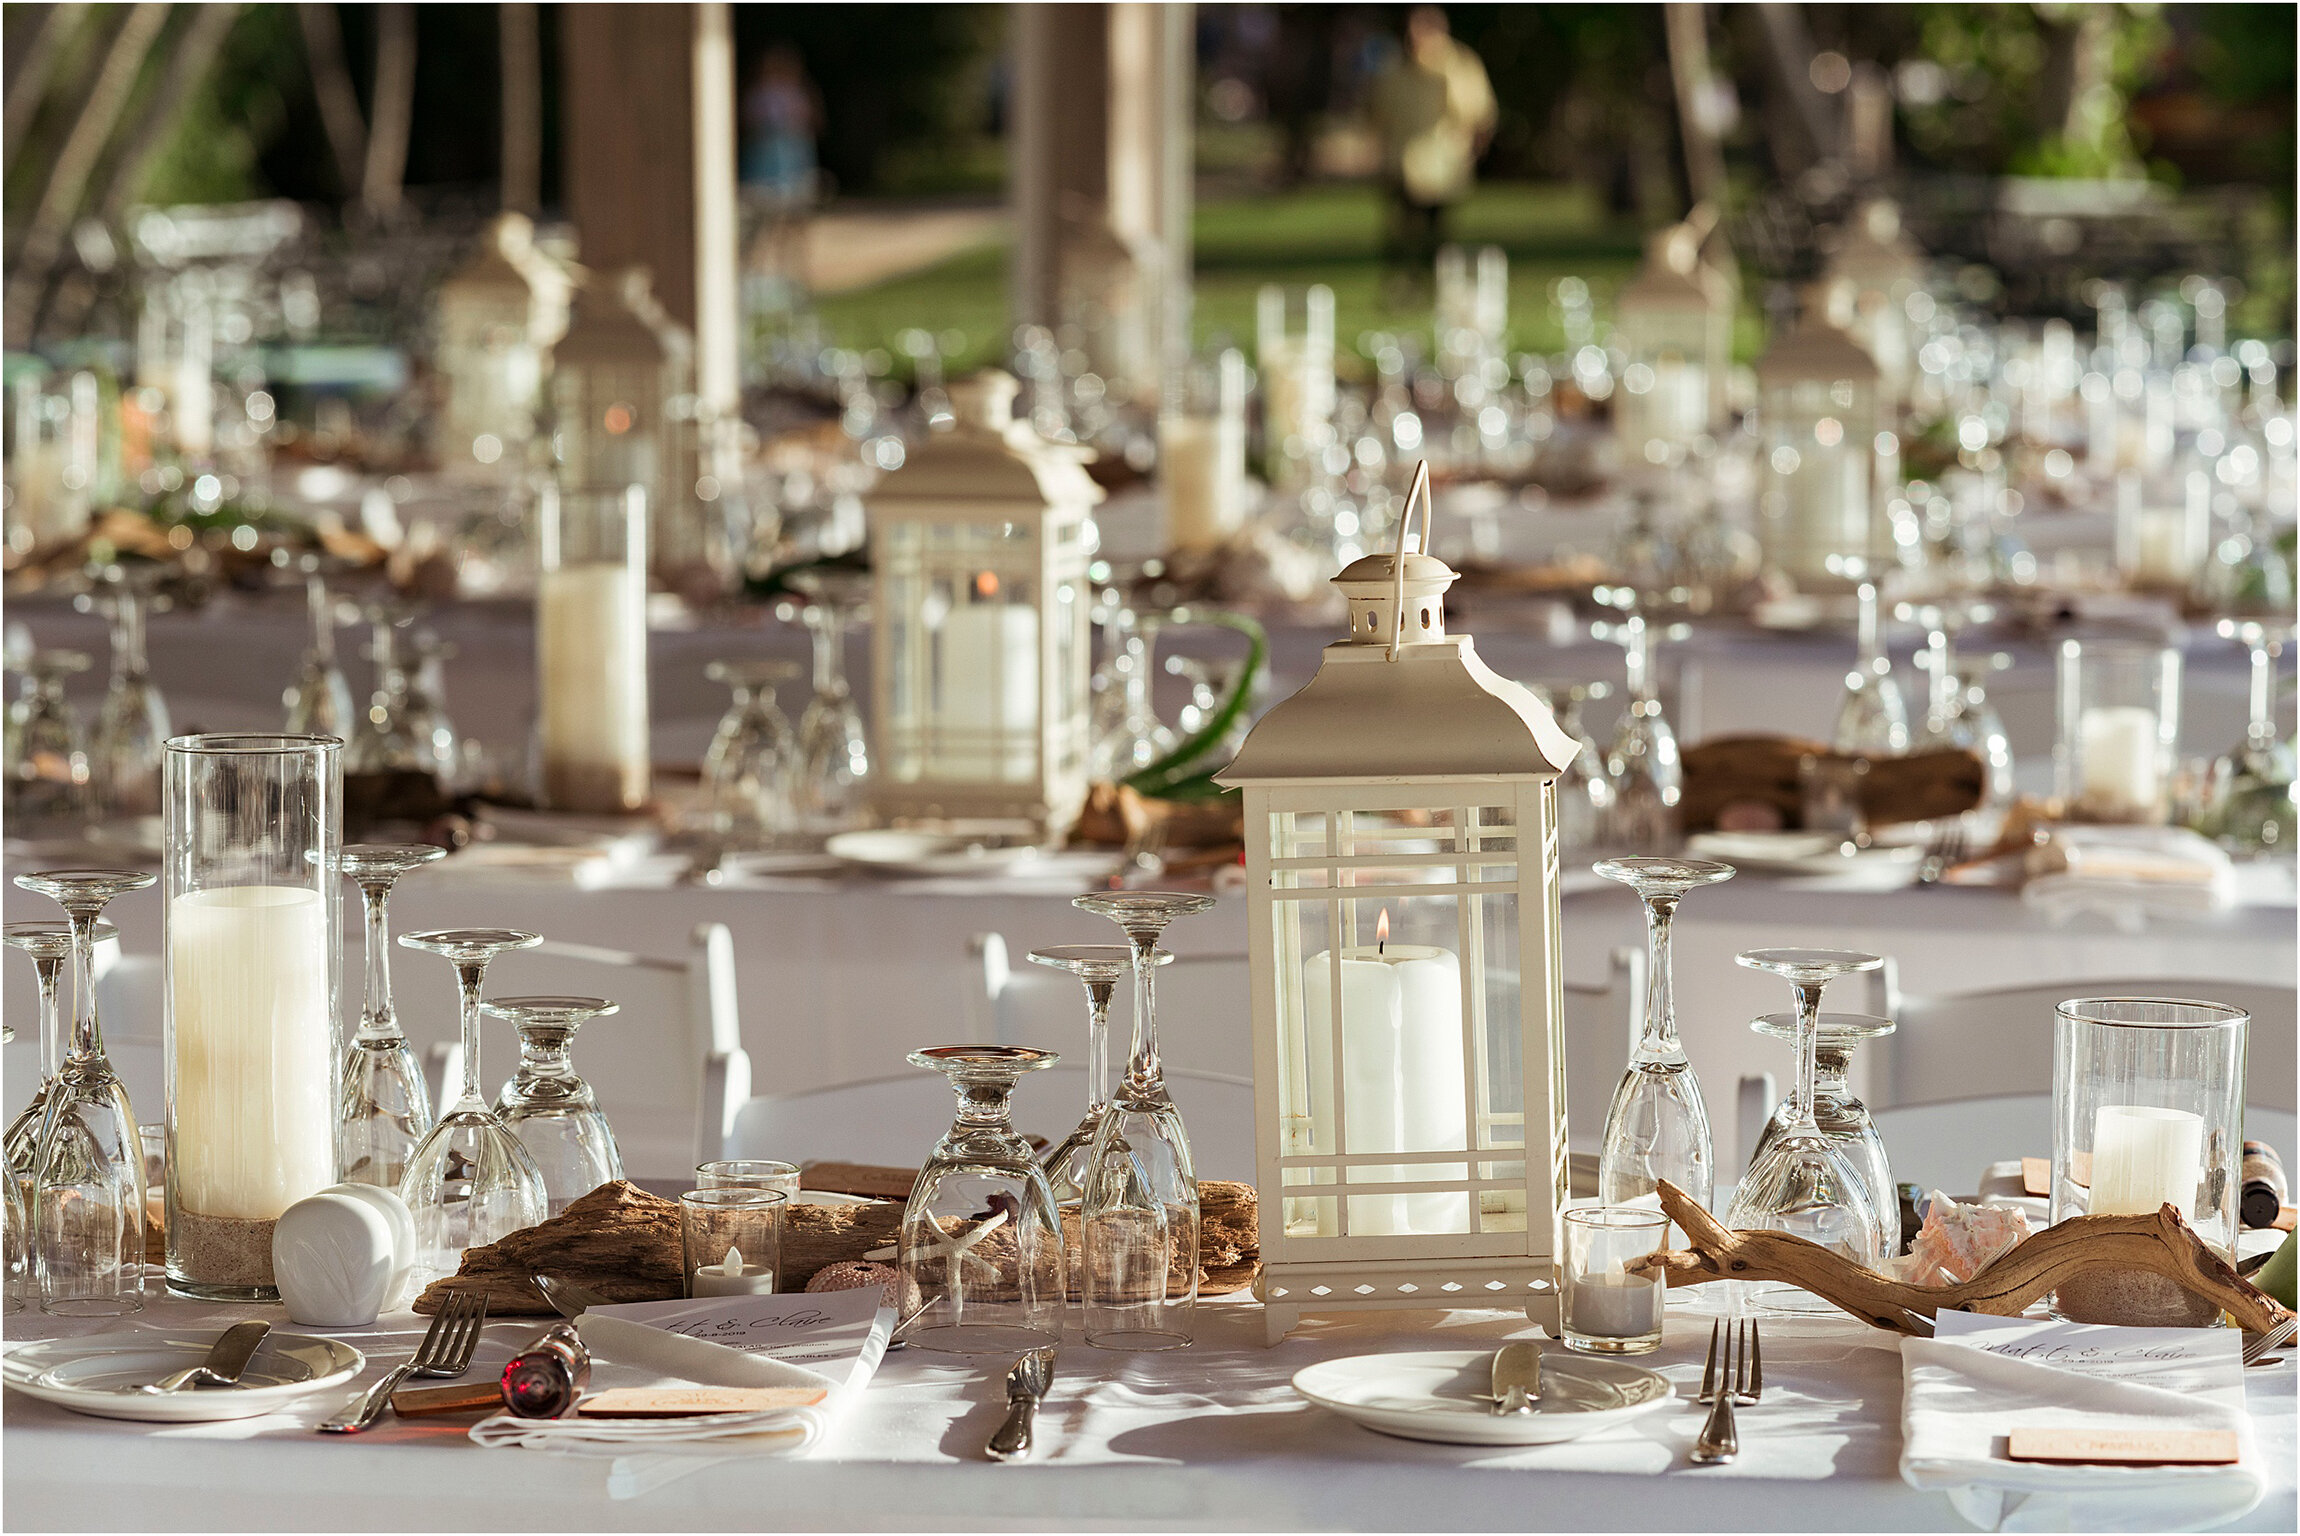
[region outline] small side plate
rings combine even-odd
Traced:
[[[1311,1402],[1378,1432],[1420,1440],[1473,1445],[1535,1445],[1571,1440],[1630,1421],[1671,1401],[1669,1382],[1656,1372],[1622,1362],[1572,1355],[1555,1346],[1544,1350],[1540,1397],[1530,1414],[1495,1416],[1488,1399],[1491,1350],[1459,1350],[1354,1356],[1310,1366],[1294,1375],[1293,1388]]]
[[[126,1390],[201,1363],[220,1331],[128,1329],[101,1334],[28,1343],[8,1353],[0,1363],[0,1380],[29,1396],[90,1416],[150,1422],[198,1422],[253,1417],[288,1409],[307,1398],[352,1381],[366,1365],[361,1352],[337,1340],[273,1331],[258,1350],[235,1388],[190,1389],[155,1397]]]

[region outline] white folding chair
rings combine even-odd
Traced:
[[[699,924],[686,958],[668,959],[554,941],[498,957],[488,969],[487,992],[500,997],[546,993],[605,997],[620,1004],[620,1012],[588,1023],[575,1040],[575,1068],[592,1087],[612,1127],[626,1173],[634,1177],[683,1178],[701,1161],[719,1158],[736,1111],[750,1096],[751,1066],[741,1045],[732,936],[725,924]],[[438,1104],[451,1102],[462,1075],[456,1017],[433,977],[403,962],[394,969],[394,1003],[411,1040],[438,1067],[434,1090]],[[491,1101],[516,1068],[516,1041],[512,1031],[490,1020],[484,1050],[484,1092]]]
[[[1177,1063],[1192,1071],[1250,1079],[1252,1071],[1251,997],[1248,961],[1244,955],[1180,955],[1157,971],[1155,984],[1161,1055],[1171,1074]],[[1073,1065],[1084,1066],[1086,1004],[1082,986],[1073,975],[1028,962],[1027,951],[1011,947],[1000,933],[981,933],[968,942],[979,963],[980,991],[969,1000],[969,1020],[987,1043],[1027,1045],[1057,1050]],[[1131,1025],[1130,984],[1122,984],[1112,1009],[1111,1057],[1114,1072],[1124,1064]]]
[[[1635,1046],[1646,1004],[1646,955],[1642,949],[1623,947],[1610,952],[1607,980],[1597,987],[1566,982],[1562,990],[1567,1092],[1568,1137],[1571,1149],[1592,1154],[1599,1152],[1607,1109]]]
[[[787,1095],[755,1098],[737,1110],[724,1155],[736,1158],[769,1158],[798,1163],[829,1161],[901,1167],[922,1163],[954,1119],[954,1097],[942,1074],[921,1070]],[[1169,1068],[1165,1079],[1189,1134],[1195,1171],[1200,1178],[1251,1182],[1255,1176],[1253,1090],[1247,1079]],[[1058,1144],[1078,1123],[1086,1108],[1085,1068],[1059,1065],[1022,1076],[1014,1097],[1014,1123],[1019,1131]]]
[[[2055,1008],[2061,1001],[2082,997],[2157,997],[2208,1000],[2242,1008],[2251,1014],[2246,1081],[2247,1102],[2293,1113],[2296,1094],[2295,1028],[2300,1028],[2300,994],[2292,987],[2215,979],[2061,980],[1971,993],[1896,997],[1887,1007],[1899,1028],[1880,1043],[1886,1070],[1873,1080],[1868,1098],[1872,1106],[1921,1104],[1991,1095],[2049,1092],[2052,1085]]]

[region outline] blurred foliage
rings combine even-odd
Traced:
[[[2154,74],[2170,34],[2157,6],[2129,4],[1933,4],[1910,6],[1917,28],[1917,55],[1946,71],[1945,93],[1933,103],[1902,102],[1902,123],[1914,147],[1929,159],[1972,172],[2107,177],[2142,175],[2140,152],[2129,133],[2127,109],[2133,95]]]
[[[164,204],[236,202],[261,195],[269,187],[260,162],[290,118],[289,95],[310,92],[296,15],[288,4],[247,6],[234,24],[211,73],[186,102],[175,132],[153,155],[136,200]]]

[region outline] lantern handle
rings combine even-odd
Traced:
[[[1397,548],[1393,557],[1393,632],[1388,645],[1387,660],[1398,660],[1404,632],[1405,560],[1408,553],[1409,530],[1417,499],[1422,511],[1421,548],[1426,551],[1431,536],[1432,497],[1428,462],[1425,458],[1418,464],[1399,523]]]

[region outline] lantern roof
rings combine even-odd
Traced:
[[[1408,528],[1417,496],[1428,528],[1427,465],[1417,475],[1395,551],[1362,556],[1333,579],[1349,602],[1349,633],[1326,647],[1318,671],[1304,688],[1263,715],[1216,781],[1226,786],[1304,782],[1490,779],[1556,775],[1572,763],[1579,746],[1532,691],[1496,673],[1477,656],[1471,636],[1445,633],[1442,598],[1458,576],[1443,560],[1421,552]]]
[[[1093,450],[1045,440],[1025,421],[1014,420],[1012,405],[1019,386],[1012,376],[1000,370],[987,370],[950,388],[956,426],[932,435],[909,454],[902,467],[887,475],[869,499],[873,507],[981,501],[1033,507],[1087,508],[1101,500],[1104,492],[1084,470]]]
[[[1889,287],[1900,281],[1914,282],[1921,273],[1921,254],[1903,230],[1898,207],[1890,198],[1872,198],[1840,232],[1841,240],[1827,268],[1832,276],[1850,280],[1865,288]]]
[[[1619,305],[1708,309],[1718,301],[1715,276],[1700,263],[1701,237],[1689,224],[1679,223],[1658,231],[1647,239],[1645,262],[1616,298]]]
[[[1831,282],[1815,284],[1808,289],[1801,319],[1785,333],[1775,338],[1754,366],[1761,384],[1783,384],[1818,379],[1876,383],[1881,373],[1870,354],[1840,324],[1836,312],[1851,297],[1844,284]]]
[[[650,275],[644,266],[630,266],[609,274],[592,273],[584,280],[576,296],[571,323],[554,350],[554,361],[560,365],[600,363],[638,365],[685,362],[692,354],[692,338],[664,309],[652,293]]]

